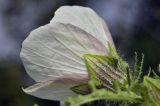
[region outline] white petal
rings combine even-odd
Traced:
[[[52,18],[51,23],[58,22],[64,23],[68,23],[76,26],[84,30],[92,35],[102,42],[103,44],[107,46],[108,45],[107,41],[111,43],[113,46],[114,44],[112,40],[112,38],[108,29],[103,20],[91,9],[86,7],[76,6],[62,6],[62,7],[58,9],[55,13],[55,15],[53,19]]]
[[[76,95],[73,91],[70,90],[71,86],[72,87],[74,86],[71,84],[60,83],[56,83],[52,81],[48,81],[44,82],[38,83],[29,87],[25,89],[23,89],[24,92],[33,96],[44,99],[53,100],[63,101],[64,100],[68,97]]]
[[[24,92],[31,95],[44,99],[54,100],[58,100],[62,101],[68,97],[76,95],[70,88],[80,83],[82,83],[88,81],[88,76],[81,74],[67,74],[54,80],[46,81],[39,83],[33,85],[25,89],[23,89]]]
[[[50,80],[53,80],[67,74],[82,74],[85,76],[87,76],[86,66],[85,66],[83,58],[83,54],[88,54],[86,53],[101,55],[107,55],[107,52],[105,46],[98,40],[88,33],[84,31],[79,28],[69,24],[65,24],[55,23],[51,25],[49,24],[45,26],[39,28],[33,31],[27,38],[23,43],[21,53],[21,57],[23,61],[25,68],[30,76],[35,80],[38,82]]]
[[[88,76],[81,74],[74,74],[70,73],[55,79],[56,80],[51,80],[38,83],[31,86],[25,89],[23,89],[24,92],[28,94],[32,95],[39,98],[53,100],[57,100],[62,101],[67,98],[71,96],[75,96],[76,94],[69,88],[71,88],[76,85],[81,83],[89,81],[88,80]]]

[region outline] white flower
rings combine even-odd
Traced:
[[[23,90],[26,92],[26,93],[40,98],[52,100],[63,100],[70,96],[76,95],[70,88],[78,84],[83,83],[88,81],[88,75],[86,67],[84,62],[83,55],[88,54],[107,55],[108,41],[114,46],[111,36],[105,23],[92,9],[84,7],[76,6],[63,6],[57,10],[54,17],[50,23],[35,30],[29,35],[23,43],[21,53],[20,55],[23,61],[27,73],[38,83]]]

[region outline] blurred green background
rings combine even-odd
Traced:
[[[28,95],[24,94],[21,87],[26,87],[34,83],[34,82],[26,73],[23,66],[19,56],[20,51],[22,42],[28,35],[32,30],[42,25],[49,23],[53,16],[56,9],[63,5],[75,5],[86,6],[91,8],[95,10],[100,16],[104,18],[107,23],[110,30],[117,49],[121,56],[131,64],[133,64],[134,60],[134,53],[136,50],[140,56],[142,52],[145,54],[144,73],[146,73],[149,66],[150,66],[155,70],[160,62],[160,0],[136,0],[138,1],[130,0],[0,0],[0,106],[33,106],[35,102],[41,106],[58,106],[59,104],[58,102],[39,99]]]

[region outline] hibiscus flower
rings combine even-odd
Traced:
[[[57,100],[62,101],[68,97],[76,95],[77,94],[70,89],[79,84],[84,83],[89,81],[89,77],[84,59],[84,54],[89,54],[107,56],[110,43],[114,49],[114,44],[112,38],[108,29],[105,23],[102,18],[97,15],[92,9],[84,7],[78,6],[63,6],[58,9],[55,13],[55,15],[49,24],[43,26],[38,28],[31,32],[29,36],[25,39],[22,45],[22,49],[20,55],[23,62],[26,70],[29,76],[34,79],[37,83],[25,89],[23,89],[26,93],[40,98],[52,100]]]

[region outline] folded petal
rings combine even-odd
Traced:
[[[77,84],[78,83],[83,83],[81,82],[86,81],[88,80],[83,77],[85,76],[78,74],[80,75],[66,75],[62,77],[56,78],[58,79],[46,81],[35,84],[25,89],[23,89],[24,92],[28,94],[32,95],[36,97],[43,98],[41,99],[56,100],[62,101],[64,100],[68,97],[76,95],[73,91],[70,90],[70,88],[71,88]]]
[[[24,64],[25,68],[28,73],[35,81],[40,82],[44,81],[53,80],[63,76],[67,74],[73,74],[71,75],[80,74],[87,75],[86,67],[84,61],[83,56],[84,54],[88,54],[107,55],[107,52],[105,46],[98,40],[93,36],[79,28],[75,26],[70,24],[55,23],[51,25],[50,24],[46,25],[35,30],[29,35],[23,43],[22,47],[21,54],[20,54]]]
[[[108,41],[109,42],[113,45],[114,48],[114,42],[113,44],[112,38],[108,29],[102,18],[101,18],[91,9],[86,7],[76,6],[64,6],[60,7],[55,13],[55,15],[54,17],[51,21],[51,23],[57,22],[64,23],[68,23],[76,26],[84,30],[89,33],[95,37],[99,40],[106,46],[108,45]]]

